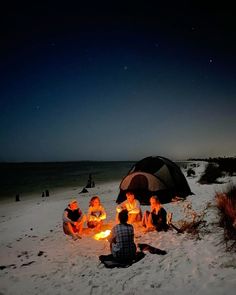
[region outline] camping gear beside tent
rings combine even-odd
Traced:
[[[151,253],[152,254],[165,255],[168,253],[164,250],[162,250],[158,248],[156,248],[148,244],[144,243],[138,243],[137,245],[140,250],[140,251],[144,252],[142,251],[147,251]]]
[[[156,194],[159,198],[161,203],[167,203],[171,201],[174,197],[187,198],[185,197],[192,194],[189,186],[187,181],[179,166],[170,160],[166,158],[159,156],[154,157],[150,156],[143,159],[137,162],[129,171],[127,176],[122,179],[120,186],[120,192],[116,202],[119,203],[123,202],[126,198],[125,194],[127,190],[133,191],[141,204],[148,205],[149,203],[149,199],[152,194]],[[144,188],[143,180],[136,180],[135,189],[130,186],[129,188],[125,188],[123,184],[124,180],[130,175],[134,175],[138,172],[147,173],[152,175],[163,185],[152,191],[149,187]]]

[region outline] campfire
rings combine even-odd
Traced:
[[[106,231],[102,231],[94,235],[94,239],[99,240],[106,239],[110,234],[111,230],[104,230]]]

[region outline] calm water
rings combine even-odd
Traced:
[[[38,193],[40,194],[47,189],[52,190],[67,187],[72,187],[74,188],[86,186],[89,174],[92,173],[92,178],[95,182],[95,185],[101,183],[117,180],[121,180],[128,172],[135,162],[127,161],[107,161],[103,162],[95,161],[80,161],[76,162],[28,163],[0,163],[0,197],[3,198],[13,197],[18,193],[21,195],[28,195],[31,193]],[[180,162],[176,163],[181,166]]]
[[[25,195],[32,193],[41,193],[47,189],[55,189],[67,187],[84,187],[87,183],[88,177],[91,172],[92,178],[95,182],[95,185],[101,183],[117,180],[121,180],[125,176],[135,162],[118,161],[104,162],[82,161],[77,162],[28,163],[0,163],[0,197],[2,198],[16,195],[18,193]]]

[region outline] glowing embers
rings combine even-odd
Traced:
[[[94,239],[99,240],[101,240],[105,239],[110,235],[111,231],[112,230],[107,230],[100,232],[94,235]]]

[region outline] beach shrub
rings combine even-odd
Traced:
[[[183,233],[185,232],[190,234],[198,239],[202,239],[200,237],[200,230],[201,228],[206,226],[206,221],[201,218],[199,218],[199,219],[191,221],[182,221],[182,224],[179,230]]]
[[[199,161],[205,161],[209,163],[215,163],[217,164],[220,171],[224,172],[230,176],[236,175],[236,157],[216,157],[216,158],[198,159],[190,159],[188,160]]]
[[[178,221],[179,232],[185,233],[183,232],[185,232],[189,234],[194,238],[199,239],[201,239],[200,234],[202,234],[207,233],[206,222],[206,220],[204,220],[205,215],[207,211],[208,203],[206,209],[205,208],[202,212],[198,213],[194,210],[193,211],[192,205],[191,203],[187,203],[184,208],[184,211],[186,219]]]
[[[192,168],[189,168],[187,171],[187,177],[190,177],[195,176],[196,173],[195,172]]]
[[[236,173],[236,158],[218,158],[217,162],[219,166],[219,168],[220,170],[225,172],[231,176],[235,175]]]
[[[224,228],[224,241],[226,242],[227,250],[232,250],[232,249],[236,250],[236,186],[231,186],[227,191],[227,192],[220,193],[216,193],[216,203],[220,213],[220,226]]]
[[[208,184],[217,183],[217,179],[222,176],[222,173],[217,164],[213,163],[208,163],[204,172],[201,176],[198,182],[201,184]]]

